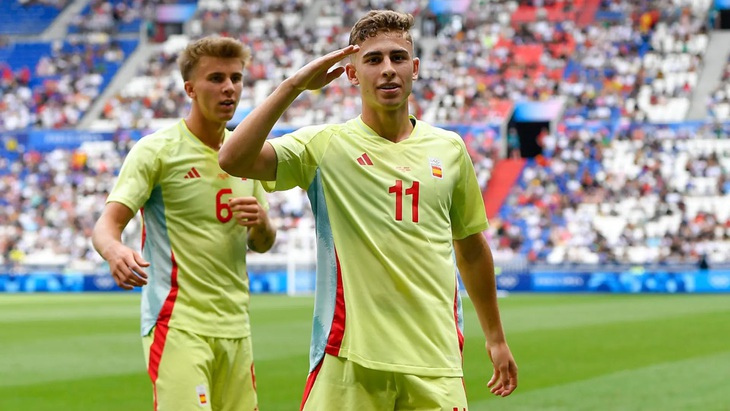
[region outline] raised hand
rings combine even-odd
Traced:
[[[308,90],[316,90],[323,87],[342,75],[345,71],[345,68],[340,66],[330,71],[333,66],[341,61],[346,57],[358,52],[361,48],[357,45],[350,45],[346,47],[329,53],[312,61],[297,71],[289,80],[294,88],[301,91]]]

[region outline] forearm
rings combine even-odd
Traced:
[[[248,232],[248,239],[247,243],[248,249],[259,253],[263,253],[271,249],[276,239],[276,232],[267,215],[265,219],[265,224],[259,226],[251,227]]]
[[[461,247],[457,250],[456,257],[461,277],[467,292],[474,306],[483,331],[488,342],[494,344],[505,342],[505,336],[503,330],[497,301],[496,282],[494,271],[494,264],[491,251],[481,233],[479,233],[481,246],[471,247]]]
[[[233,131],[219,151],[219,162],[222,169],[230,174],[238,176],[248,176],[253,167],[260,152],[269,134],[283,113],[298,96],[302,91],[292,86],[290,81],[284,80],[263,103],[252,111]]]
[[[92,234],[92,243],[95,249],[104,260],[108,260],[108,251],[111,247],[122,243],[121,238],[123,228],[118,226],[107,220],[101,218],[94,227]]]

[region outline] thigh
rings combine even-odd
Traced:
[[[156,327],[149,335],[143,338],[143,342],[148,372],[152,381],[155,405],[155,411],[192,411],[211,410],[211,390],[210,379],[214,358],[213,352],[206,338],[181,330],[171,328],[166,330]]]
[[[215,339],[214,352],[216,357],[214,370],[212,376],[212,402],[214,411],[254,411],[258,409],[251,337],[237,339]]]
[[[395,410],[444,411],[467,411],[468,409],[465,389],[462,377],[422,377],[404,374],[396,374],[396,382],[399,394],[396,404]]]
[[[394,384],[392,373],[367,369],[345,359],[326,354],[321,363],[309,376],[302,408],[303,411],[340,411],[344,410],[375,411],[393,410],[395,398]]]

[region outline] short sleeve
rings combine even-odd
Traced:
[[[158,154],[160,148],[153,144],[151,139],[147,138],[142,138],[134,145],[128,154],[125,159],[114,187],[105,202],[117,202],[123,204],[136,213],[146,202],[149,198],[153,188],[157,185],[160,173],[160,165]]]
[[[488,225],[482,193],[479,187],[474,168],[463,141],[459,137],[458,144],[460,153],[457,160],[459,164],[459,178],[455,185],[450,213],[452,224],[452,235],[454,239],[462,239],[474,234],[481,232],[487,229]]]
[[[275,151],[277,158],[276,181],[267,181],[262,183],[266,191],[282,191],[297,187],[307,190],[314,178],[316,172],[332,133],[331,126],[319,126],[315,127],[305,127],[294,132],[269,141]]]

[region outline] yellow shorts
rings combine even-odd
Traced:
[[[426,411],[468,411],[467,400],[462,377],[422,377],[413,375],[368,369],[346,359],[326,354],[319,366],[309,375],[301,408],[302,411],[341,411],[346,410],[369,411],[413,410]]]
[[[258,411],[251,341],[250,337],[238,339],[217,338],[202,336],[178,329],[170,328],[165,333],[161,327],[155,327],[148,336],[143,337],[143,344],[147,369],[153,383],[155,411],[199,411],[204,410],[227,411]]]

